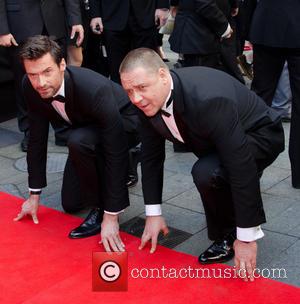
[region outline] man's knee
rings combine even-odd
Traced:
[[[210,188],[214,188],[216,189],[224,187],[227,183],[225,178],[224,173],[220,166],[216,165],[217,166],[212,166],[212,164],[208,161],[203,160],[203,161],[198,160],[194,165],[191,172],[193,177],[193,180],[198,189],[201,188],[201,189]]]
[[[92,144],[87,142],[85,134],[80,130],[75,130],[73,131],[72,131],[68,138],[67,145],[69,149],[70,152],[80,152],[87,149],[89,150],[93,150],[95,147],[96,146]]]

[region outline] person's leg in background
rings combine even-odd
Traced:
[[[290,82],[292,94],[292,109],[290,129],[289,148],[289,155],[291,163],[292,179],[292,186],[295,188],[300,189],[300,138],[299,134],[300,126],[300,49],[291,49],[287,50],[287,57],[289,74],[290,78]]]
[[[290,122],[291,118],[291,108],[292,96],[290,84],[289,75],[287,64],[287,62],[286,62],[279,80],[272,103],[272,108],[279,112],[282,118],[282,121],[286,122]]]
[[[283,51],[279,48],[265,47],[267,46],[253,44],[253,68],[254,76],[252,84],[251,89],[265,101],[267,105],[271,106],[272,102],[285,61],[285,55]]]

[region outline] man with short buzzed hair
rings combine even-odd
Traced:
[[[265,168],[270,165],[284,148],[284,133],[279,115],[265,104],[260,98],[235,79],[220,71],[204,67],[192,67],[171,71],[154,51],[142,48],[130,52],[125,58],[120,67],[120,73],[122,84],[133,104],[140,110],[142,150],[142,182],[144,199],[146,206],[146,223],[140,247],[144,247],[147,241],[152,240],[151,252],[155,251],[159,231],[167,233],[168,229],[161,210],[163,179],[163,168],[165,157],[165,139],[175,142],[184,142],[198,158],[192,169],[193,178],[202,200],[206,216],[209,238],[215,242],[199,256],[199,263],[205,264],[229,261],[235,253],[235,266],[247,272],[246,278],[254,279],[253,272],[256,266],[257,240],[264,235],[260,225],[266,221],[261,197],[259,180]]]

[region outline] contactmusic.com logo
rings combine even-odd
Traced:
[[[92,282],[93,291],[127,291],[128,287],[128,259],[127,252],[93,252]]]

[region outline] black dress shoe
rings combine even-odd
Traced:
[[[198,260],[200,264],[204,264],[221,263],[226,262],[230,260],[234,257],[233,243],[236,237],[235,238],[235,233],[230,233],[223,239],[219,241],[215,241],[210,247],[199,256]]]
[[[55,141],[55,145],[60,146],[67,146],[67,140],[63,139],[56,138]]]
[[[132,187],[136,185],[138,181],[138,177],[137,168],[138,164],[141,160],[141,148],[138,146],[135,147],[129,150],[129,167],[127,180],[126,185],[128,187]]]
[[[27,131],[25,132],[24,133],[24,137],[21,143],[21,149],[23,152],[27,152],[28,150],[29,136],[29,132]]]
[[[137,173],[136,175],[130,175],[132,174],[128,175],[126,185],[128,188],[132,187],[136,185],[138,181],[138,177]]]
[[[101,225],[103,217],[103,210],[99,208],[96,208],[91,210],[87,217],[83,222],[81,225],[74,229],[69,233],[69,238],[75,239],[88,237],[90,236],[97,235],[101,230]]]

